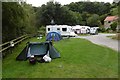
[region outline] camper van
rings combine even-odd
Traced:
[[[98,28],[100,27],[91,27],[90,30],[90,34],[93,35],[97,35],[98,33]]]
[[[76,35],[72,29],[72,27],[67,25],[47,25],[46,28],[46,33],[52,32],[56,32],[61,34],[61,36],[70,36],[73,37],[71,36],[76,36]]]

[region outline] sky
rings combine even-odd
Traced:
[[[46,4],[48,2],[52,0],[24,0],[28,3],[33,5],[31,6],[35,6],[38,7],[42,5],[42,4]],[[72,2],[87,1],[88,0],[53,0],[60,3],[63,5],[68,4]],[[99,2],[108,2],[112,3],[114,1],[112,0],[89,0],[92,2],[96,1]]]

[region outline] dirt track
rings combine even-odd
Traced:
[[[106,34],[100,33],[97,35],[83,36],[78,36],[75,38],[83,38],[88,40],[95,44],[97,44],[101,45],[106,46],[113,49],[114,50],[118,51],[119,50],[120,51],[118,48],[118,40],[114,40],[107,37],[107,36],[116,35],[114,34]]]

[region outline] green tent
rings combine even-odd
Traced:
[[[53,47],[52,42],[46,41],[48,42],[37,43],[39,42],[31,42],[26,45],[26,46],[22,51],[16,58],[16,60],[22,60],[22,61],[26,60],[32,55],[37,56],[41,56],[42,57],[48,53],[49,53],[49,55],[52,59],[57,58],[61,57],[60,56],[59,52]]]

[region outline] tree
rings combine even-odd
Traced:
[[[98,2],[77,2],[73,3],[73,2],[65,6],[69,7],[69,9],[75,12],[80,12],[78,13],[87,12],[90,14],[96,14],[101,15],[109,13],[111,8],[111,4],[110,3]]]
[[[55,14],[54,19],[55,23],[59,25],[63,24],[63,19],[60,19],[63,17],[63,13],[61,13],[65,11],[64,10],[60,3],[56,2],[55,3]]]
[[[116,7],[111,9],[110,11],[111,15],[118,15],[118,6],[116,6]]]
[[[45,5],[42,5],[39,9],[38,11],[37,9],[37,18],[38,16],[37,20],[38,22],[36,23],[41,23],[37,25],[41,26],[44,25],[42,26],[50,25],[51,24],[51,20],[54,20],[55,24],[61,25],[65,24],[63,25],[67,24],[65,25],[71,25],[80,24],[81,20],[81,16],[78,12],[74,12],[70,10],[69,9],[67,6],[60,6],[62,5],[57,2],[53,3],[54,2],[49,2]]]
[[[104,21],[105,19],[108,15],[109,14],[104,14],[100,16],[100,21],[102,25],[104,25]]]
[[[37,12],[37,18],[38,16],[37,21],[40,21],[37,23],[40,23],[39,26],[45,25],[43,26],[51,24],[51,20],[53,20],[55,16],[55,6],[53,2],[48,2],[47,5],[42,5]],[[55,21],[55,20],[54,19],[54,21]]]
[[[82,20],[81,24],[83,25],[87,25],[87,20],[89,16],[90,18],[90,14],[88,12],[84,12],[80,15],[82,16]]]
[[[23,20],[24,16],[23,18],[24,12],[23,14],[23,9],[19,3],[15,2],[8,2],[10,3],[3,2],[2,5],[2,41],[5,42],[20,36],[23,34],[22,29],[23,25],[22,22],[23,24]]]
[[[24,29],[25,33],[30,34],[34,34],[35,33],[37,28],[36,25],[36,13],[34,12],[34,8],[32,7],[33,6],[25,3],[22,3],[21,6],[23,7],[24,11],[24,16],[23,14],[24,18],[24,24],[23,22],[24,26]]]
[[[114,22],[110,25],[112,30],[115,31],[116,31],[117,26],[117,22]]]
[[[95,27],[96,26],[100,26],[101,24],[99,15],[95,14],[92,15],[92,16],[88,18],[87,23],[87,25]]]
[[[36,29],[35,24],[35,14],[33,9],[32,6],[25,3],[21,3],[21,4],[17,2],[3,2],[2,5],[2,41],[4,42],[9,41],[22,35],[26,34],[30,34],[36,32],[35,29]]]

